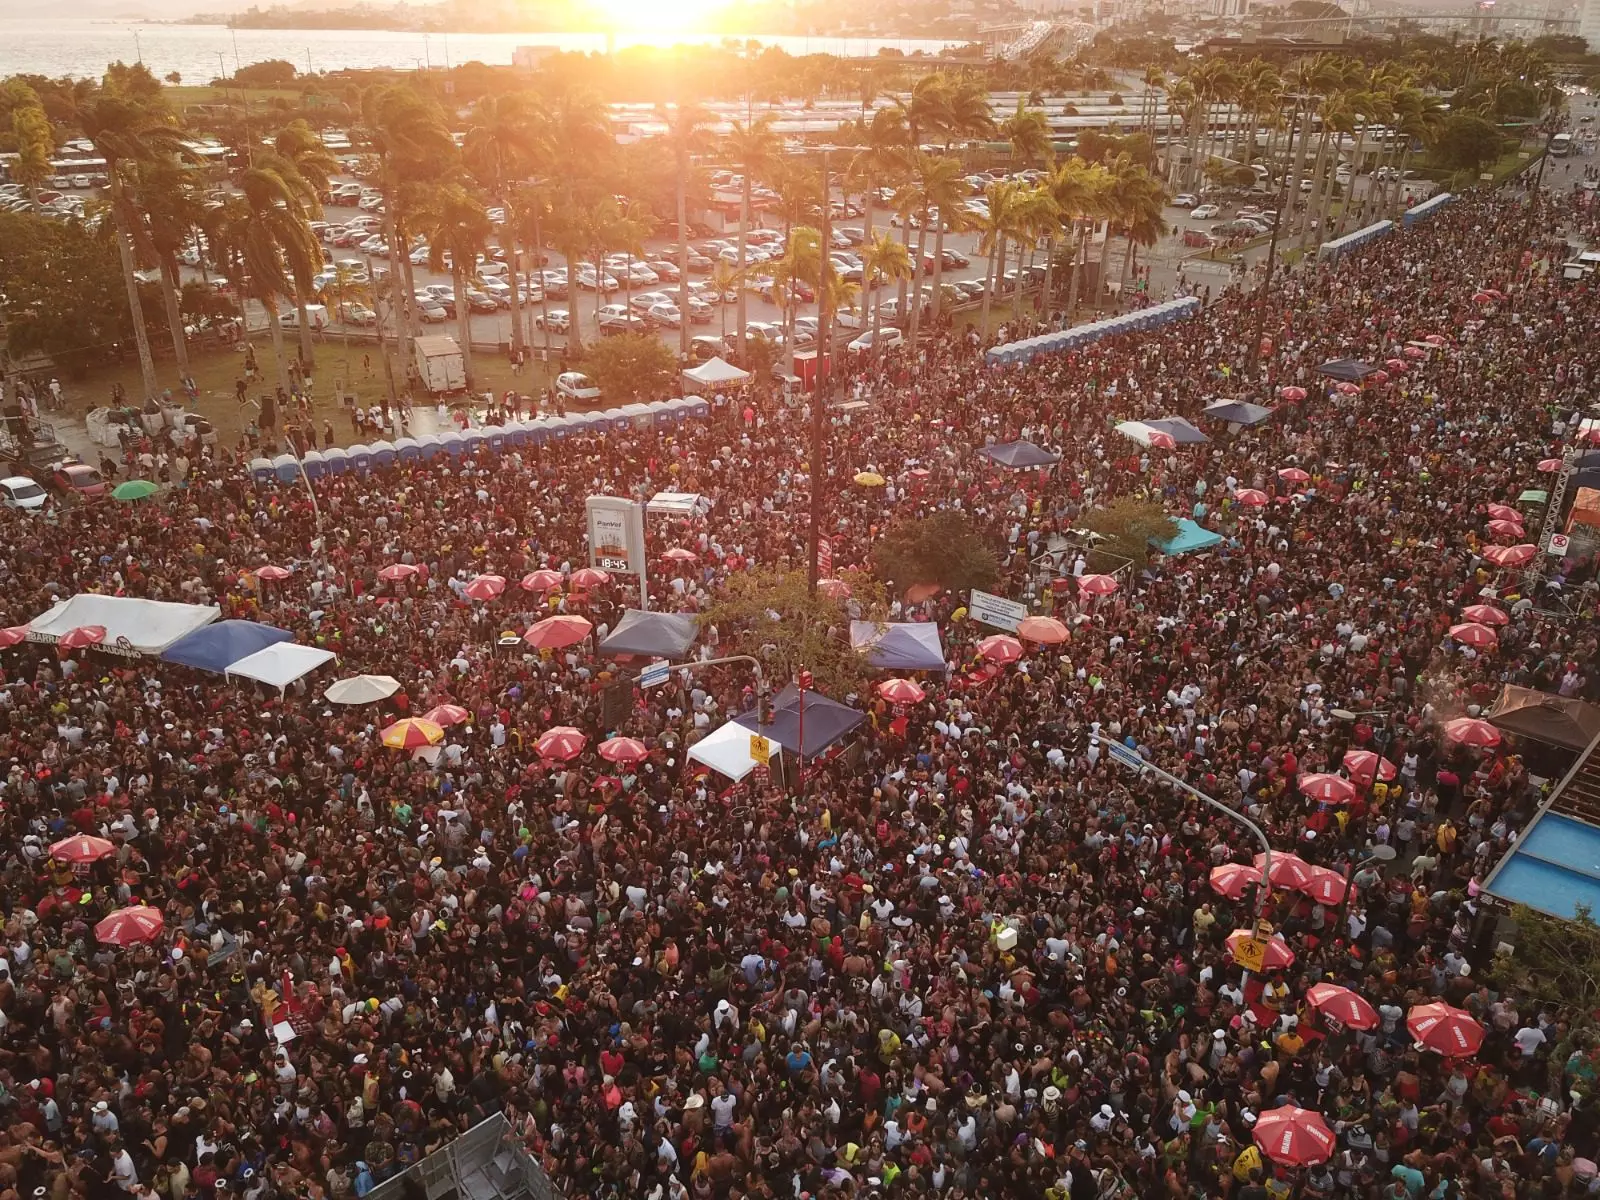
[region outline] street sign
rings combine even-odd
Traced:
[[[1570,547],[1570,537],[1565,534],[1554,534],[1549,538],[1548,553],[1554,556],[1564,557],[1568,554]]]
[[[1234,959],[1246,970],[1258,973],[1263,971],[1265,954],[1267,949],[1267,943],[1257,938],[1249,938],[1236,943],[1233,952]]]
[[[749,748],[750,757],[757,763],[764,767],[769,763],[771,750],[770,744],[767,738],[758,734],[752,734],[749,739],[750,743]]]
[[[670,676],[672,667],[670,663],[653,664],[642,671],[639,677],[639,686],[646,689],[654,687],[666,682]]]
[[[1137,770],[1143,770],[1146,765],[1144,761],[1135,750],[1117,741],[1102,738],[1101,742],[1110,758],[1119,764]]]
[[[1015,634],[1021,621],[1028,616],[1027,606],[981,590],[973,589],[970,594],[969,612],[974,621]]]

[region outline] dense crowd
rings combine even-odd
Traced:
[[[652,752],[624,770],[594,758],[607,665],[582,647],[542,654],[498,642],[552,611],[584,611],[603,632],[618,621],[625,589],[466,599],[470,577],[585,566],[584,497],[698,491],[714,505],[652,535],[697,551],[699,563],[652,580],[657,606],[703,611],[732,572],[804,563],[810,498],[803,410],[725,407],[711,423],[319,481],[317,511],[301,486],[256,486],[240,464],[202,455],[159,503],[4,519],[0,602],[11,625],[80,590],[215,604],[338,652],[338,674],[392,674],[403,690],[367,709],[325,704],[326,669],[280,695],[157,662],[21,645],[0,656],[0,821],[6,921],[0,975],[0,1200],[359,1197],[496,1110],[565,1193],[647,1200],[857,1197],[1555,1197],[1589,1193],[1600,1139],[1584,1015],[1486,984],[1495,936],[1478,887],[1540,799],[1521,746],[1475,751],[1442,738],[1441,721],[1486,708],[1504,682],[1593,697],[1596,625],[1551,617],[1483,556],[1487,503],[1516,501],[1588,404],[1600,291],[1560,280],[1560,239],[1600,233],[1575,195],[1541,205],[1475,197],[1342,261],[1280,273],[1264,301],[1270,349],[1253,373],[1240,366],[1257,324],[1253,297],[1224,293],[1193,321],[1006,370],[954,340],[860,365],[848,385],[869,413],[831,430],[826,519],[836,563],[866,563],[874,536],[895,519],[959,505],[1001,551],[1000,594],[1054,605],[1073,633],[978,686],[970,683],[979,628],[945,595],[915,610],[941,624],[950,663],[904,713],[863,694],[870,722],[799,791],[759,786],[738,795],[688,768],[685,747],[752,702],[744,673],[712,670],[642,694],[625,729]],[[1266,910],[1298,957],[1289,969],[1246,978],[1221,943],[1256,910],[1207,886],[1212,867],[1253,854],[1252,840],[1181,792],[1120,772],[1095,736],[1118,740],[1261,823],[1277,847],[1354,876],[1343,907],[1278,890]],[[1154,560],[1102,601],[1041,588],[1032,561],[1089,508],[1141,495],[1226,536],[1211,552]],[[1261,1113],[1288,1102],[1322,1112],[1339,1139],[1333,1158],[1303,1170],[1277,1166],[1251,1139]],[[1294,782],[1360,746],[1382,750],[1398,774],[1335,811],[1303,798]],[[1489,1031],[1477,1055],[1451,1060],[1413,1046],[1405,1011],[1436,997],[1470,1010]],[[1387,383],[1343,396],[1313,369],[1336,356],[1386,360],[1430,333],[1444,338]],[[444,701],[471,713],[427,759],[382,748],[379,729]],[[1146,450],[1112,430],[1118,420],[1186,414],[1213,434],[1208,445]],[[1513,613],[1494,650],[1474,654],[1446,636],[1461,607],[1489,594]],[[1316,981],[1345,983],[1378,1008],[1376,1030],[1342,1030],[1304,1004]],[[164,912],[160,939],[123,949],[96,943],[95,922],[134,901]],[[1273,403],[1288,384],[1308,390],[1264,424],[1230,433],[1198,415],[1216,397]],[[1020,435],[1062,454],[1048,475],[997,472],[976,449]],[[48,845],[74,831],[109,837],[117,852],[83,870],[50,860]],[[555,724],[589,732],[589,751],[570,763],[541,762],[532,741]],[[396,561],[427,567],[404,585],[376,577]],[[260,584],[250,572],[266,563],[293,566],[288,581]],[[1571,560],[1559,586],[1580,590],[1594,564]],[[1240,507],[1238,487],[1267,490],[1266,508]],[[292,1011],[301,1032],[281,1045],[272,1027]],[[887,487],[852,486],[870,468]]]

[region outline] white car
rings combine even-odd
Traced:
[[[1171,202],[1174,206],[1182,208],[1196,208],[1199,204],[1198,197],[1192,194],[1186,193],[1182,193],[1175,196]]]
[[[652,305],[647,309],[644,315],[649,322],[662,328],[671,329],[679,329],[682,324],[682,315],[677,305],[669,302],[661,302]]]
[[[511,285],[505,280],[498,278],[487,278],[482,281],[481,288],[482,292],[492,298],[502,307],[509,307],[511,303]],[[530,298],[523,288],[522,297],[525,302],[529,302]],[[541,297],[536,295],[531,298],[532,302],[537,303]]]
[[[601,391],[588,376],[580,372],[567,372],[557,375],[555,386],[557,392],[571,400],[583,402],[592,402],[601,399]]]
[[[21,475],[0,479],[0,505],[12,509],[33,510],[42,509],[47,502],[47,492],[35,480]]]
[[[903,332],[896,327],[878,329],[878,337],[874,339],[874,331],[870,330],[863,333],[849,343],[848,350],[853,353],[858,353],[883,348],[892,348],[903,345],[906,341]]]
[[[341,305],[339,309],[341,320],[347,324],[359,326],[372,326],[377,324],[377,314],[373,309],[359,302],[348,302]]]
[[[660,277],[645,262],[635,259],[631,263],[625,260],[607,260],[606,270],[621,279],[626,278],[632,286],[648,286],[660,282]]]
[[[547,312],[536,314],[534,320],[534,325],[537,329],[564,334],[569,332],[571,320],[569,312],[564,309],[551,309]]]
[[[598,273],[593,264],[581,264],[576,275],[576,282],[579,288],[590,291],[601,290],[612,292],[618,290],[619,284],[615,277],[607,273]]]
[[[441,323],[449,319],[449,313],[437,299],[425,292],[419,292],[414,295],[414,300],[419,317],[426,323]]]
[[[1192,220],[1213,220],[1221,217],[1222,213],[1220,206],[1213,204],[1204,204],[1196,207],[1191,211],[1190,216]]]

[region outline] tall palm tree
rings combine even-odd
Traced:
[[[1052,146],[1049,127],[1044,112],[1036,108],[1026,108],[1024,99],[1019,98],[1014,112],[998,125],[997,134],[1010,145],[1012,160],[1028,167],[1049,161],[1052,156]]]
[[[265,306],[281,385],[287,391],[289,380],[277,303],[308,290],[321,261],[319,244],[309,225],[304,206],[305,181],[295,174],[291,165],[274,153],[256,154],[254,163],[239,176],[239,189],[244,199],[248,225],[238,236],[242,266],[246,275],[246,292]]]
[[[996,128],[991,109],[988,86],[974,78],[962,78],[948,87],[942,116],[947,154],[953,142],[976,140],[993,136]]]
[[[908,279],[912,271],[911,262],[904,243],[885,232],[863,243],[862,253],[863,273],[863,288],[867,309],[871,317],[873,353],[877,354],[881,345],[881,309],[875,298],[880,284]]]
[[[819,230],[811,226],[799,226],[791,230],[784,254],[772,264],[773,298],[783,315],[786,352],[786,372],[792,375],[794,351],[793,322],[799,299],[796,283],[806,283],[815,287],[820,302],[824,286],[824,257],[821,247]],[[819,328],[818,346],[822,348],[822,332]]]
[[[341,169],[338,160],[304,120],[297,119],[279,131],[274,140],[274,151],[306,185],[302,190],[303,202],[309,217],[321,217],[321,196],[326,193],[330,177]],[[307,306],[312,298],[304,293],[298,293],[295,298],[299,325],[300,357],[308,365],[314,361],[310,324],[307,318]]]
[[[514,356],[524,348],[523,279],[519,249],[521,226],[519,205],[525,194],[519,183],[548,160],[548,148],[543,135],[542,115],[531,92],[485,95],[474,107],[462,142],[462,160],[482,187],[504,208],[505,220],[500,232],[508,262],[512,320],[511,348]],[[532,255],[537,263],[541,255],[541,248],[535,244]]]
[[[468,282],[474,278],[479,256],[485,252],[493,227],[488,217],[483,198],[459,183],[447,183],[430,192],[418,216],[419,231],[426,236],[430,250],[429,268],[438,272],[447,266],[451,273],[463,366],[468,388],[473,388],[474,376],[471,342],[470,309],[466,294]]]
[[[688,266],[689,238],[687,211],[690,170],[694,157],[711,152],[714,140],[708,128],[714,117],[705,107],[697,103],[680,103],[670,110],[659,110],[666,124],[666,142],[674,157],[678,268],[679,272],[680,354],[687,358],[690,338],[689,270]]]
[[[158,267],[177,368],[182,377],[191,374],[181,304],[181,286],[178,258],[200,225],[205,211],[195,173],[171,158],[143,164],[132,174],[132,188],[138,213],[132,231],[136,249]]]
[[[920,149],[925,139],[930,139],[945,130],[950,125],[950,88],[944,76],[936,73],[931,73],[918,79],[905,99],[896,97],[894,103],[901,116],[906,135],[905,146],[908,152],[914,153]]]
[[[1057,218],[1055,225],[1045,231],[1045,265],[1044,296],[1047,310],[1052,303],[1055,293],[1054,287],[1055,243],[1063,225],[1075,231],[1077,221],[1097,208],[1101,178],[1100,169],[1075,156],[1058,163],[1042,185],[1050,194],[1055,203]]]
[[[944,236],[947,228],[954,230],[964,227],[968,212],[962,205],[966,194],[961,161],[957,157],[918,153],[912,164],[908,202],[920,215],[920,230],[911,286],[913,299],[909,317],[908,337],[914,343],[919,329],[922,307],[922,280],[927,261],[926,244],[930,224],[937,230],[934,249],[935,283],[933,294],[933,315],[937,316],[939,308],[939,284],[942,280],[942,256]]]
[[[350,343],[350,322],[347,318],[348,306],[356,304],[364,304],[376,311],[377,295],[371,281],[351,267],[336,265],[332,270],[332,278],[323,290],[331,300],[342,325],[347,379],[348,383]],[[380,324],[378,332],[382,337]]]
[[[541,268],[544,262],[545,230],[551,227],[553,213],[552,188],[548,178],[540,178],[535,181],[512,184],[507,209],[508,224],[514,217],[516,223],[510,234],[513,244],[531,247],[532,269],[526,277],[530,284],[535,277],[539,280],[538,299],[545,341],[544,355],[547,362],[552,357],[548,316],[548,290]],[[516,279],[514,270],[512,284],[514,300],[524,294],[520,290],[522,280]],[[520,317],[514,311],[514,319],[521,325]]]
[[[1346,134],[1354,132],[1358,119],[1350,92],[1340,91],[1327,97],[1322,108],[1323,129],[1314,171],[1313,203],[1309,206],[1316,213],[1307,233],[1307,245],[1314,244],[1317,238],[1325,236],[1328,227],[1327,220],[1336,188],[1340,146]]]
[[[137,216],[130,197],[129,176],[141,166],[189,155],[181,131],[167,111],[102,88],[77,108],[74,121],[107,165],[110,205],[141,370],[141,379],[148,399],[157,393],[157,378],[139,298],[132,238]]]
[[[1164,215],[1164,208],[1169,198],[1167,191],[1161,182],[1140,166],[1121,172],[1117,181],[1118,223],[1126,241],[1118,288],[1119,297],[1125,294],[1127,279],[1138,245],[1154,246],[1168,230]]]
[[[725,141],[725,151],[731,161],[739,164],[742,173],[740,226],[738,237],[737,269],[743,278],[747,265],[747,237],[750,225],[752,187],[756,177],[768,173],[781,154],[781,141],[772,129],[772,118],[766,114],[746,122],[735,121]],[[741,284],[738,295],[736,312],[737,344],[744,353],[747,327],[747,308],[745,291]]]
[[[1009,179],[990,182],[985,188],[988,216],[981,224],[980,250],[988,256],[989,265],[980,321],[986,337],[992,299],[1003,278],[1008,240],[1021,236],[1026,227],[1028,189],[1020,181]]]
[[[863,197],[863,246],[874,239],[874,214],[879,188],[897,188],[905,170],[907,133],[903,113],[899,108],[886,108],[876,111],[870,121],[858,126],[855,131],[857,149],[846,170],[846,191],[855,186]]]

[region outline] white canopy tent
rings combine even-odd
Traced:
[[[713,502],[697,493],[688,493],[664,491],[655,494],[647,504],[647,512],[652,515],[665,515],[685,517],[696,516],[710,509]]]
[[[683,376],[688,380],[705,387],[715,387],[742,384],[750,378],[750,373],[727,362],[720,357],[714,357],[697,367],[683,371]]]
[[[239,676],[277,687],[281,693],[290,684],[337,657],[332,651],[283,641],[267,647],[238,660],[227,667],[224,673],[229,676]]]
[[[142,655],[158,655],[179,639],[219,619],[219,607],[185,604],[88,593],[82,593],[55,605],[28,624],[28,641],[53,644],[74,628],[99,625],[107,631],[98,649],[131,657]]]
[[[750,754],[751,730],[731,720],[689,748],[687,754],[688,759],[704,765],[736,782],[741,780],[759,764]],[[771,757],[776,760],[781,754],[781,748],[775,740],[768,739]]]

